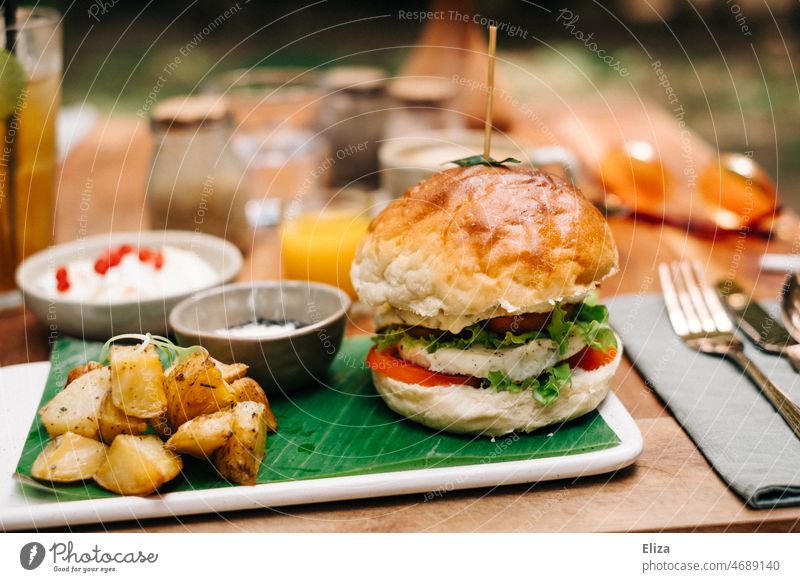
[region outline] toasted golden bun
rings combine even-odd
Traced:
[[[378,327],[400,322],[456,332],[473,323],[497,316],[550,311],[554,301],[578,301],[601,280],[617,272],[618,253],[610,230],[602,214],[569,183],[534,168],[474,166],[443,171],[411,188],[404,196],[391,203],[373,222],[359,245],[350,275],[361,301],[376,308]]]

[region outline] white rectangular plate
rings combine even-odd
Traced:
[[[219,512],[446,490],[488,487],[595,475],[614,471],[632,464],[642,451],[642,436],[635,422],[612,392],[599,407],[600,413],[622,442],[616,447],[580,454],[521,461],[402,471],[365,475],[262,484],[251,487],[235,487],[175,492],[147,497],[122,497],[58,502],[39,495],[30,498],[13,475],[48,375],[49,363],[41,362],[0,368],[0,413],[3,417],[0,430],[0,529],[5,531]]]

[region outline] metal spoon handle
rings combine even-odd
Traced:
[[[779,388],[773,383],[769,379],[752,360],[741,351],[737,350],[731,350],[728,354],[742,369],[759,388],[787,423],[799,439],[800,437],[800,408]]]

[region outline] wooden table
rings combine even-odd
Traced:
[[[422,494],[380,499],[230,513],[75,528],[79,530],[162,531],[582,531],[700,530],[705,531],[800,531],[800,508],[753,511],[725,486],[658,399],[628,362],[624,362],[616,376],[615,391],[640,426],[645,441],[644,452],[635,465],[612,475],[491,489],[447,493],[442,497],[427,502]],[[102,123],[67,159],[60,177],[56,238],[59,242],[102,232],[146,227],[143,203],[151,145],[145,121],[115,118]],[[733,273],[760,298],[776,297],[782,277],[759,273],[756,260],[763,251],[786,251],[789,245],[754,236],[731,235],[713,240],[696,238],[679,229],[617,217],[610,221],[621,253],[621,273],[603,285],[603,295],[658,292],[656,263],[685,256],[701,259],[712,277]],[[5,339],[0,361],[3,365],[48,359],[47,331],[22,309],[0,312],[0,335]],[[278,277],[275,234],[267,232],[261,235],[243,270],[242,279]]]

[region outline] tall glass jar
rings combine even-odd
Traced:
[[[51,243],[54,227],[56,171],[57,167],[56,124],[60,103],[62,57],[60,13],[50,8],[20,8],[13,13],[7,5],[0,23],[0,307],[16,304],[20,297],[15,289],[14,274],[17,265],[26,257],[45,248]]]
[[[347,186],[356,183],[364,187],[376,187],[378,182],[378,149],[383,132],[386,115],[386,73],[382,69],[369,67],[337,67],[327,73],[323,82],[327,91],[319,113],[320,133],[328,139],[331,145],[330,166],[332,185]]]
[[[156,143],[147,192],[147,200],[152,229],[192,230],[222,237],[245,249],[250,241],[250,230],[246,216],[247,191],[244,178],[245,168],[230,146],[232,131],[230,119],[224,102],[215,96],[170,99],[159,104],[154,111],[152,127],[156,137]]]

